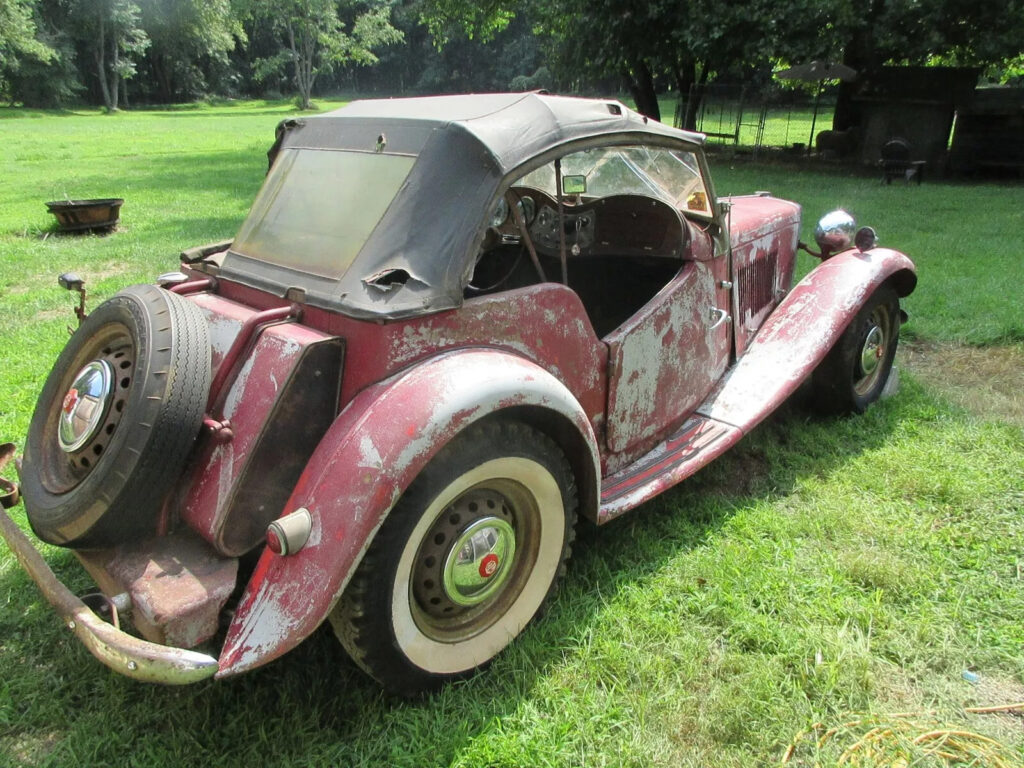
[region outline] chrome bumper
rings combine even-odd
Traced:
[[[0,511],[0,532],[24,569],[36,583],[45,597],[54,607],[64,622],[94,656],[116,672],[141,681],[176,685],[196,682],[213,676],[218,670],[218,660],[209,655],[189,650],[169,647],[141,640],[106,623],[60,582],[32,543],[5,511]]]

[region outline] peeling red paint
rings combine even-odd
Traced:
[[[344,587],[368,541],[402,491],[432,456],[469,422],[509,406],[545,407],[573,421],[588,437],[592,462],[597,463],[598,448],[586,416],[566,386],[527,360],[497,350],[469,349],[445,353],[361,392],[338,417],[307,466],[301,492],[295,491],[286,509],[309,508],[318,536],[292,557],[277,557],[265,549],[257,573],[250,581],[237,608],[220,659],[220,676],[232,675],[270,661],[297,644],[320,624]],[[369,433],[380,462],[380,471],[370,489],[352,476],[351,469],[367,451],[362,439]],[[417,434],[413,442],[407,438],[410,428]],[[372,423],[372,433],[364,431]]]

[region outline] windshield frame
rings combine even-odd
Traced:
[[[577,148],[562,153],[558,158],[561,162],[563,176],[582,175],[588,179],[587,191],[581,197],[590,200],[621,194],[644,195],[662,200],[684,215],[690,215],[706,220],[714,218],[713,195],[710,191],[706,172],[694,147],[666,146],[645,141],[641,142],[607,144]],[[691,178],[684,186],[682,193],[677,195],[671,180],[664,174],[651,173],[651,167],[644,167],[631,150],[654,151],[670,158],[688,171]],[[510,184],[535,188],[553,197],[558,196],[553,161],[549,161],[527,171]],[[635,183],[632,188],[625,184],[620,187],[595,187],[590,179],[614,162],[618,161],[631,173]],[[589,152],[597,153],[586,167],[577,166],[572,159]],[[679,157],[679,153],[687,155],[689,160]]]

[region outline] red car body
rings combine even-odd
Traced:
[[[77,544],[74,526],[33,519],[31,477],[80,450],[27,449],[22,475],[30,521],[44,539],[72,546],[107,597],[101,608],[129,609],[141,640],[111,626],[58,583],[25,535],[4,515],[3,535],[69,625],[97,657],[120,672],[145,680],[175,683],[233,675],[269,662],[299,644],[335,610],[384,526],[417,479],[475,426],[499,420],[554,444],[570,470],[580,516],[599,525],[638,506],[697,471],[737,442],[846,345],[856,359],[848,383],[866,402],[878,396],[888,374],[900,317],[869,304],[880,290],[904,297],[915,288],[914,266],[904,254],[881,248],[846,248],[792,286],[800,223],[800,206],[765,194],[716,200],[698,136],[656,125],[614,102],[521,95],[366,102],[279,129],[275,169],[315,147],[352,141],[362,149],[352,163],[369,165],[403,141],[420,149],[395,149],[395,163],[412,166],[393,200],[383,202],[362,248],[335,285],[316,261],[309,285],[291,279],[302,257],[263,269],[245,248],[253,226],[247,223],[234,243],[184,253],[181,276],[163,280],[164,288],[199,311],[209,339],[209,382],[200,422],[191,426],[185,461],[161,497],[158,511],[137,536]],[[487,662],[530,617],[510,619],[503,639],[474,642],[503,620],[495,597],[476,598],[499,559],[496,550],[469,562],[481,572],[464,606],[452,585],[443,587],[467,615],[496,614],[451,642],[471,654],[462,667],[411,660],[433,681],[464,674]],[[249,218],[274,216],[274,169]],[[69,372],[39,409],[45,414],[67,407]],[[685,197],[655,185],[663,171],[688,180]],[[556,161],[554,195],[532,184]],[[430,216],[431,195],[458,197],[457,205],[439,204],[439,222]],[[443,643],[448,627],[412,611]],[[506,279],[493,287],[472,284],[486,270]],[[387,685],[379,659],[363,665]],[[521,520],[507,541],[522,550]],[[593,192],[602,172],[613,193]],[[590,168],[587,173],[563,173],[574,162]],[[471,173],[474,163],[490,164],[488,174]],[[387,599],[406,600],[401,583]],[[423,599],[409,586],[409,603]]]

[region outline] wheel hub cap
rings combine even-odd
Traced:
[[[115,384],[113,367],[105,360],[96,360],[88,364],[79,372],[64,398],[58,424],[58,442],[63,451],[70,453],[78,450],[88,443],[97,433],[103,423],[111,401]]]
[[[464,529],[454,542],[444,564],[443,578],[445,595],[456,605],[467,607],[479,604],[498,591],[511,573],[515,550],[515,531],[506,520],[489,516],[477,520]]]
[[[876,370],[885,351],[884,334],[881,328],[877,325],[873,325],[868,332],[861,353],[861,367],[863,372],[866,376],[870,376]]]

